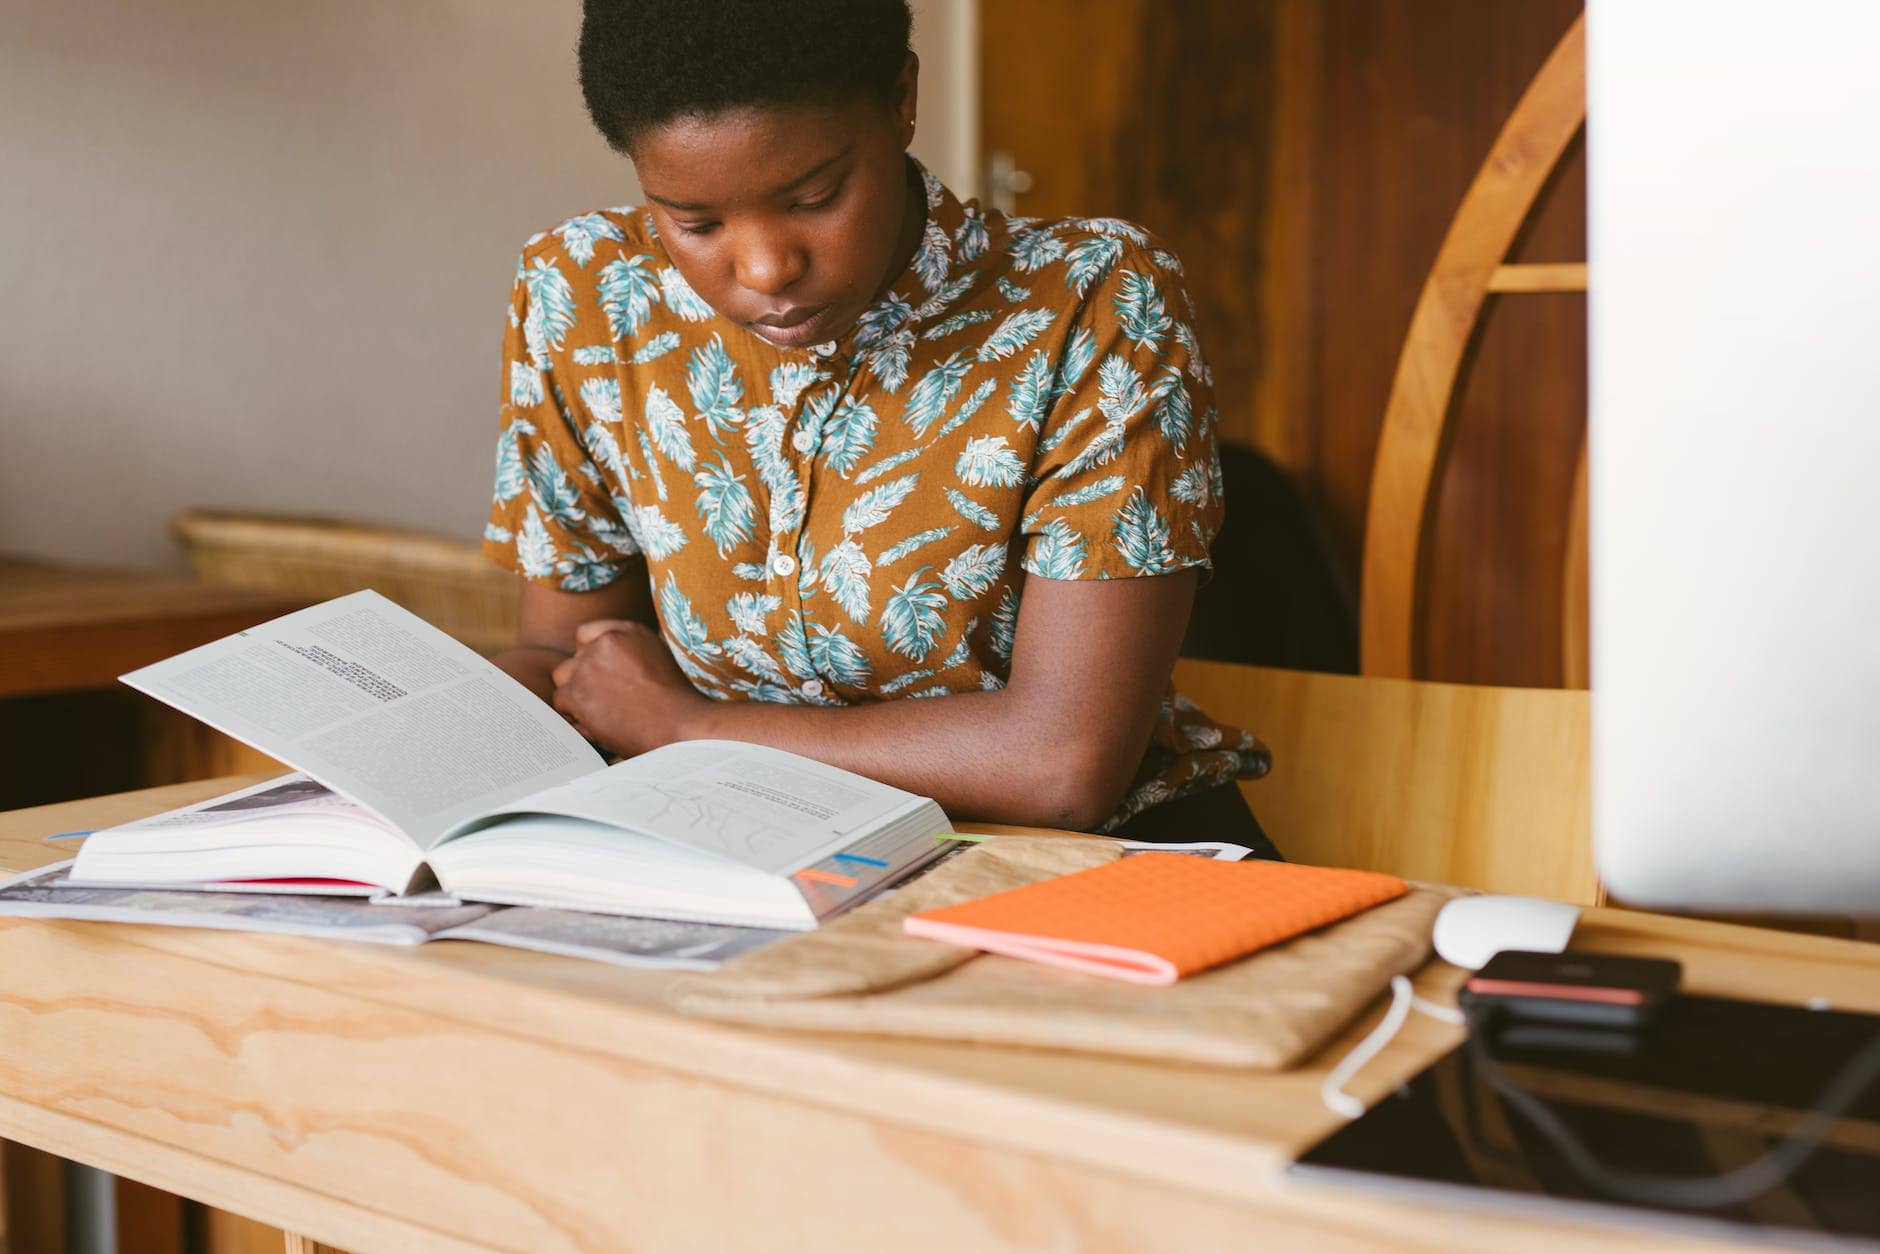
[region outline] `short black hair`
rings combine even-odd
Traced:
[[[910,51],[911,16],[907,0],[584,0],[579,52],[580,82],[590,117],[612,146],[624,154],[640,132],[683,116],[707,116],[739,107],[832,103],[866,94],[888,101]]]

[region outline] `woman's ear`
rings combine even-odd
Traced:
[[[904,149],[911,143],[916,127],[919,62],[918,56],[910,52],[895,83],[892,105],[899,129],[901,143]]]

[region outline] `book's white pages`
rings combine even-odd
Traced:
[[[556,711],[471,649],[373,591],[362,591],[297,612],[125,675],[123,682],[291,765],[385,819],[389,827],[423,849],[465,818],[603,767],[603,759]]]

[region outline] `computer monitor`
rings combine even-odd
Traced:
[[[1593,810],[1597,867],[1616,900],[1647,907],[1880,916],[1880,73],[1880,4],[1872,0],[1593,0],[1588,4]]]

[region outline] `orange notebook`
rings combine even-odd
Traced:
[[[1146,853],[979,899],[910,916],[903,923],[908,934],[1142,984],[1163,985],[1350,916],[1406,893],[1405,881],[1385,874],[1256,860],[1224,862],[1178,854]]]

